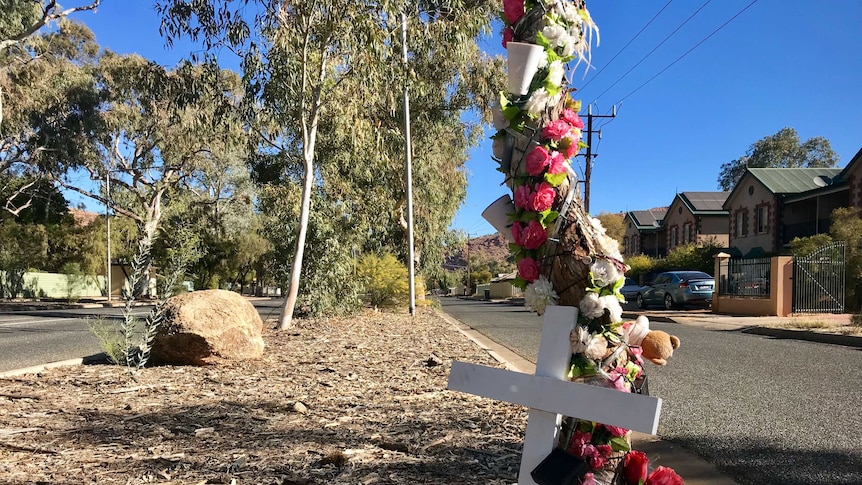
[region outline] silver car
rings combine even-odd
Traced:
[[[661,305],[666,309],[672,309],[686,305],[692,305],[707,306],[711,304],[712,296],[714,289],[714,278],[706,273],[698,271],[671,271],[658,274],[650,284],[641,288],[636,296],[637,308],[644,309],[651,305]]]

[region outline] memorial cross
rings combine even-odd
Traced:
[[[536,485],[530,474],[555,448],[560,430],[562,415],[653,434],[657,431],[661,402],[659,398],[571,382],[567,378],[571,356],[569,335],[577,320],[577,308],[568,306],[549,306],[545,313],[535,374],[533,375],[461,362],[453,362],[448,382],[449,389],[530,407],[522,454],[518,485]]]

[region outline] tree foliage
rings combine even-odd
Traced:
[[[601,222],[606,231],[607,235],[618,241],[622,245],[625,234],[625,229],[624,214],[618,213],[601,212],[595,217],[601,221]]]
[[[371,254],[363,255],[357,262],[357,278],[361,285],[362,291],[372,307],[391,307],[404,305],[409,297],[409,290],[407,278],[407,268],[393,255],[388,253],[381,256]]]
[[[0,51],[23,41],[50,23],[62,20],[74,13],[84,11],[94,11],[99,5],[102,0],[93,0],[88,3],[81,2],[76,6],[64,8],[55,0],[0,0],[0,10],[3,14],[0,18]]]
[[[718,179],[719,189],[727,191],[732,190],[744,173],[746,168],[790,168],[813,167],[833,167],[839,162],[839,157],[831,148],[829,141],[822,137],[814,137],[802,142],[794,128],[785,127],[773,135],[765,137],[751,145],[743,156],[722,165]]]

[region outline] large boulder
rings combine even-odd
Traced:
[[[256,309],[247,299],[236,293],[224,290],[207,290],[183,294],[172,298],[167,302],[163,322],[159,329],[151,351],[151,357],[154,363],[184,365],[202,365],[213,364],[220,360],[242,360],[259,358],[263,355],[264,344],[261,333],[263,322]]]

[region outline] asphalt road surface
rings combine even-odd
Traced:
[[[78,309],[27,311],[22,312],[12,311],[0,313],[0,372],[65,360],[85,357],[102,353],[98,340],[90,330],[86,320],[100,317],[110,321],[118,321],[121,317],[122,308],[95,308],[93,309]],[[277,299],[251,300],[264,319],[278,315],[283,300]],[[137,316],[145,316],[149,311],[150,307],[137,307],[132,310]]]
[[[663,398],[659,435],[703,457],[741,484],[760,485],[862,485],[862,387],[862,351],[847,347],[759,336],[736,331],[715,331],[672,323],[651,322],[651,328],[664,330],[681,338],[682,345],[664,368],[647,363],[651,394]],[[525,312],[523,308],[501,304],[440,298],[445,312],[535,362],[541,330],[541,318]]]

